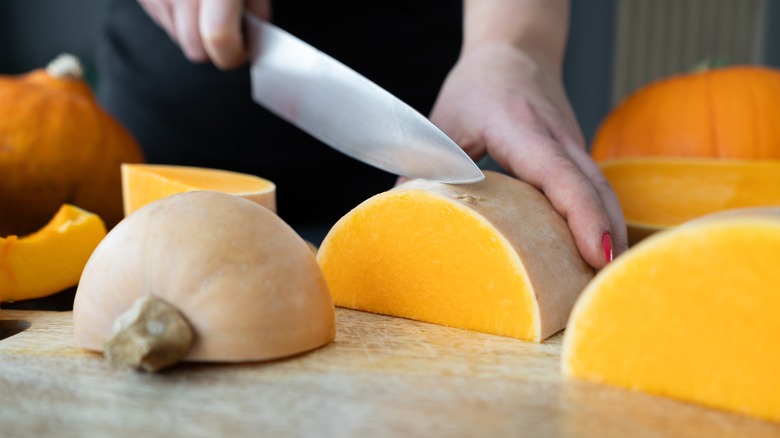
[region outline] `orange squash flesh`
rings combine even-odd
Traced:
[[[218,169],[183,166],[145,164],[126,164],[121,166],[124,210],[126,216],[143,206],[153,201],[163,197],[183,192],[198,190],[208,190],[222,192],[242,197],[264,206],[276,212],[275,184],[269,180],[252,175]]]
[[[103,222],[97,215],[65,203],[45,227],[32,234],[21,237],[13,235],[0,239],[0,302],[9,302],[44,297],[61,291],[77,284],[82,271],[92,252],[106,234],[106,229]]]
[[[622,207],[629,231],[630,243],[635,243],[653,232],[674,226],[709,213],[738,208],[780,205],[780,160],[743,160],[660,158],[611,159],[600,163],[600,167],[614,189]]]
[[[585,290],[575,306],[564,336],[561,370],[568,377],[619,386],[780,422],[780,316],[780,273],[777,262],[780,251],[780,208],[723,213],[700,219],[650,237],[634,247],[600,272]]]
[[[365,201],[342,218],[326,236],[318,253],[318,259],[337,306],[346,307],[538,342],[557,332],[563,327],[576,297],[594,273],[581,258],[566,224],[540,192],[526,184],[501,174],[487,172],[485,182],[468,185],[448,185],[425,181],[411,181]]]

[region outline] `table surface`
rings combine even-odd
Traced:
[[[780,437],[780,425],[643,393],[565,379],[559,373],[561,333],[540,344],[341,308],[337,309],[337,336],[334,342],[318,350],[278,361],[240,364],[181,364],[155,375],[111,367],[100,355],[79,349],[72,336],[72,312],[0,310],[0,435],[5,436],[108,436],[112,437],[195,436],[387,436],[678,437]]]

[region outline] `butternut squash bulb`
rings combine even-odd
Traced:
[[[593,271],[580,256],[566,222],[554,209],[541,192],[526,183],[502,174],[488,171],[484,181],[467,185],[450,185],[420,180],[412,180],[368,199],[341,218],[327,234],[319,249],[318,259],[337,306],[402,317],[470,330],[540,342],[563,328],[575,299],[593,275]]]
[[[334,340],[335,329],[333,301],[314,255],[303,240],[273,212],[253,202],[233,195],[210,191],[192,191],[165,197],[150,203],[128,216],[111,231],[91,256],[84,270],[75,296],[73,315],[75,337],[78,344],[86,349],[104,352],[111,362],[155,372],[180,360],[218,362],[259,361],[285,357],[320,347]]]
[[[567,377],[627,388],[780,422],[780,347],[780,272],[777,262],[780,251],[780,208],[735,210],[709,215],[654,235],[639,243],[598,273],[577,301],[564,336],[562,355],[562,371]]]
[[[99,215],[109,229],[123,217],[121,193],[120,164],[124,162],[143,162],[141,149],[129,132],[100,107],[87,84],[81,77],[82,70],[78,60],[66,54],[56,59],[45,69],[38,69],[20,76],[0,76],[0,192],[0,236],[28,234],[43,227],[64,203],[69,203]]]
[[[276,187],[274,183],[258,176],[217,169],[184,166],[134,163],[126,163],[121,166],[124,213],[128,215],[144,205],[163,197],[182,192],[198,190],[209,190],[227,193],[242,197],[276,211]]]
[[[646,157],[608,160],[598,163],[614,189],[621,204],[627,225],[630,244],[634,244],[651,234],[667,228],[676,226],[701,216],[720,211],[749,207],[780,206],[780,160],[744,160],[658,158]]]
[[[608,114],[594,136],[591,153],[596,161],[616,158],[658,156],[694,157],[730,159],[780,159],[780,88],[780,70],[762,66],[737,65],[681,74],[662,78],[635,91]]]
[[[101,219],[95,214],[65,203],[44,227],[32,234],[20,237],[15,235],[0,238],[0,302],[10,302],[44,297],[64,290],[77,284],[83,269],[92,252],[106,235],[106,229]]]

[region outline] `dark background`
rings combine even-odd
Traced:
[[[104,0],[2,0],[0,4],[0,73],[13,74],[25,72],[35,68],[44,66],[59,53],[68,52],[77,55],[85,65],[87,79],[93,84],[100,79],[95,76],[93,54],[100,27],[102,17],[108,2]],[[614,10],[615,0],[580,0],[573,3],[573,18],[569,49],[566,66],[566,78],[571,98],[587,136],[591,133],[607,109],[612,53]]]
[[[59,53],[70,52],[80,57],[85,65],[87,78],[93,84],[100,79],[95,76],[93,54],[103,15],[108,2],[104,0],[2,0],[0,4],[0,74],[16,74],[43,66]],[[618,7],[622,3],[629,4],[635,9],[643,5],[651,15],[651,8],[663,2],[648,6],[655,0],[573,0],[568,48],[565,63],[565,84],[576,113],[587,139],[591,139],[599,123],[619,96],[612,95],[615,68]],[[756,41],[757,49],[751,62],[780,67],[780,31],[780,17],[780,2],[769,0],[751,0],[755,11],[754,26],[762,29]],[[698,4],[697,14],[703,15],[708,8],[734,8],[735,0],[677,0],[692,5]]]

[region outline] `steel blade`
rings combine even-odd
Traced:
[[[480,169],[460,147],[422,114],[363,76],[329,56],[272,24],[246,14],[249,33],[250,68],[253,99],[266,108],[326,144],[356,159],[394,174],[451,183],[468,183],[480,181],[485,178]]]

